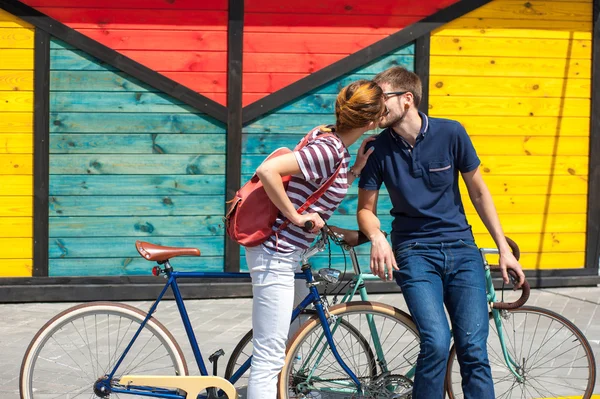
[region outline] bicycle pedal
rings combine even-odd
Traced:
[[[218,360],[219,357],[224,355],[225,353],[223,349],[219,349],[209,356],[209,360],[212,364],[213,363]]]

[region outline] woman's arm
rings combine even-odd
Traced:
[[[256,173],[263,185],[267,194],[273,203],[291,223],[301,227],[308,221],[313,221],[314,227],[311,232],[316,233],[324,226],[324,222],[318,214],[312,213],[302,215],[298,214],[293,204],[287,195],[283,184],[282,177],[301,173],[301,169],[295,156],[292,152],[263,162],[256,171]]]

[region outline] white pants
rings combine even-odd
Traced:
[[[299,271],[301,256],[305,250],[299,250],[290,254],[280,254],[261,245],[256,247],[246,248],[246,259],[252,279],[253,293],[252,325],[253,329],[253,356],[248,384],[247,399],[276,399],[278,376],[284,364],[285,358],[285,351],[293,307],[306,297],[308,290],[305,280],[294,280],[295,271]]]

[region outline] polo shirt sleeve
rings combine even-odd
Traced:
[[[369,157],[365,166],[361,172],[359,183],[359,188],[369,190],[379,190],[383,182],[383,177],[382,168],[380,162],[377,157],[377,148]]]
[[[293,152],[299,165],[304,179],[308,181],[312,181],[331,177],[344,157],[344,151],[343,144],[338,140],[318,139],[299,150]]]
[[[470,138],[462,124],[456,123],[456,129],[457,149],[456,154],[458,169],[461,173],[466,173],[475,170],[480,164],[480,160]]]

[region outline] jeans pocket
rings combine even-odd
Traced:
[[[396,258],[401,255],[405,254],[411,250],[416,248],[418,245],[417,241],[412,243],[404,244],[403,244],[398,247],[394,249],[394,254]]]
[[[460,239],[459,242],[465,247],[475,249],[479,249],[477,245],[472,241],[468,241]]]

